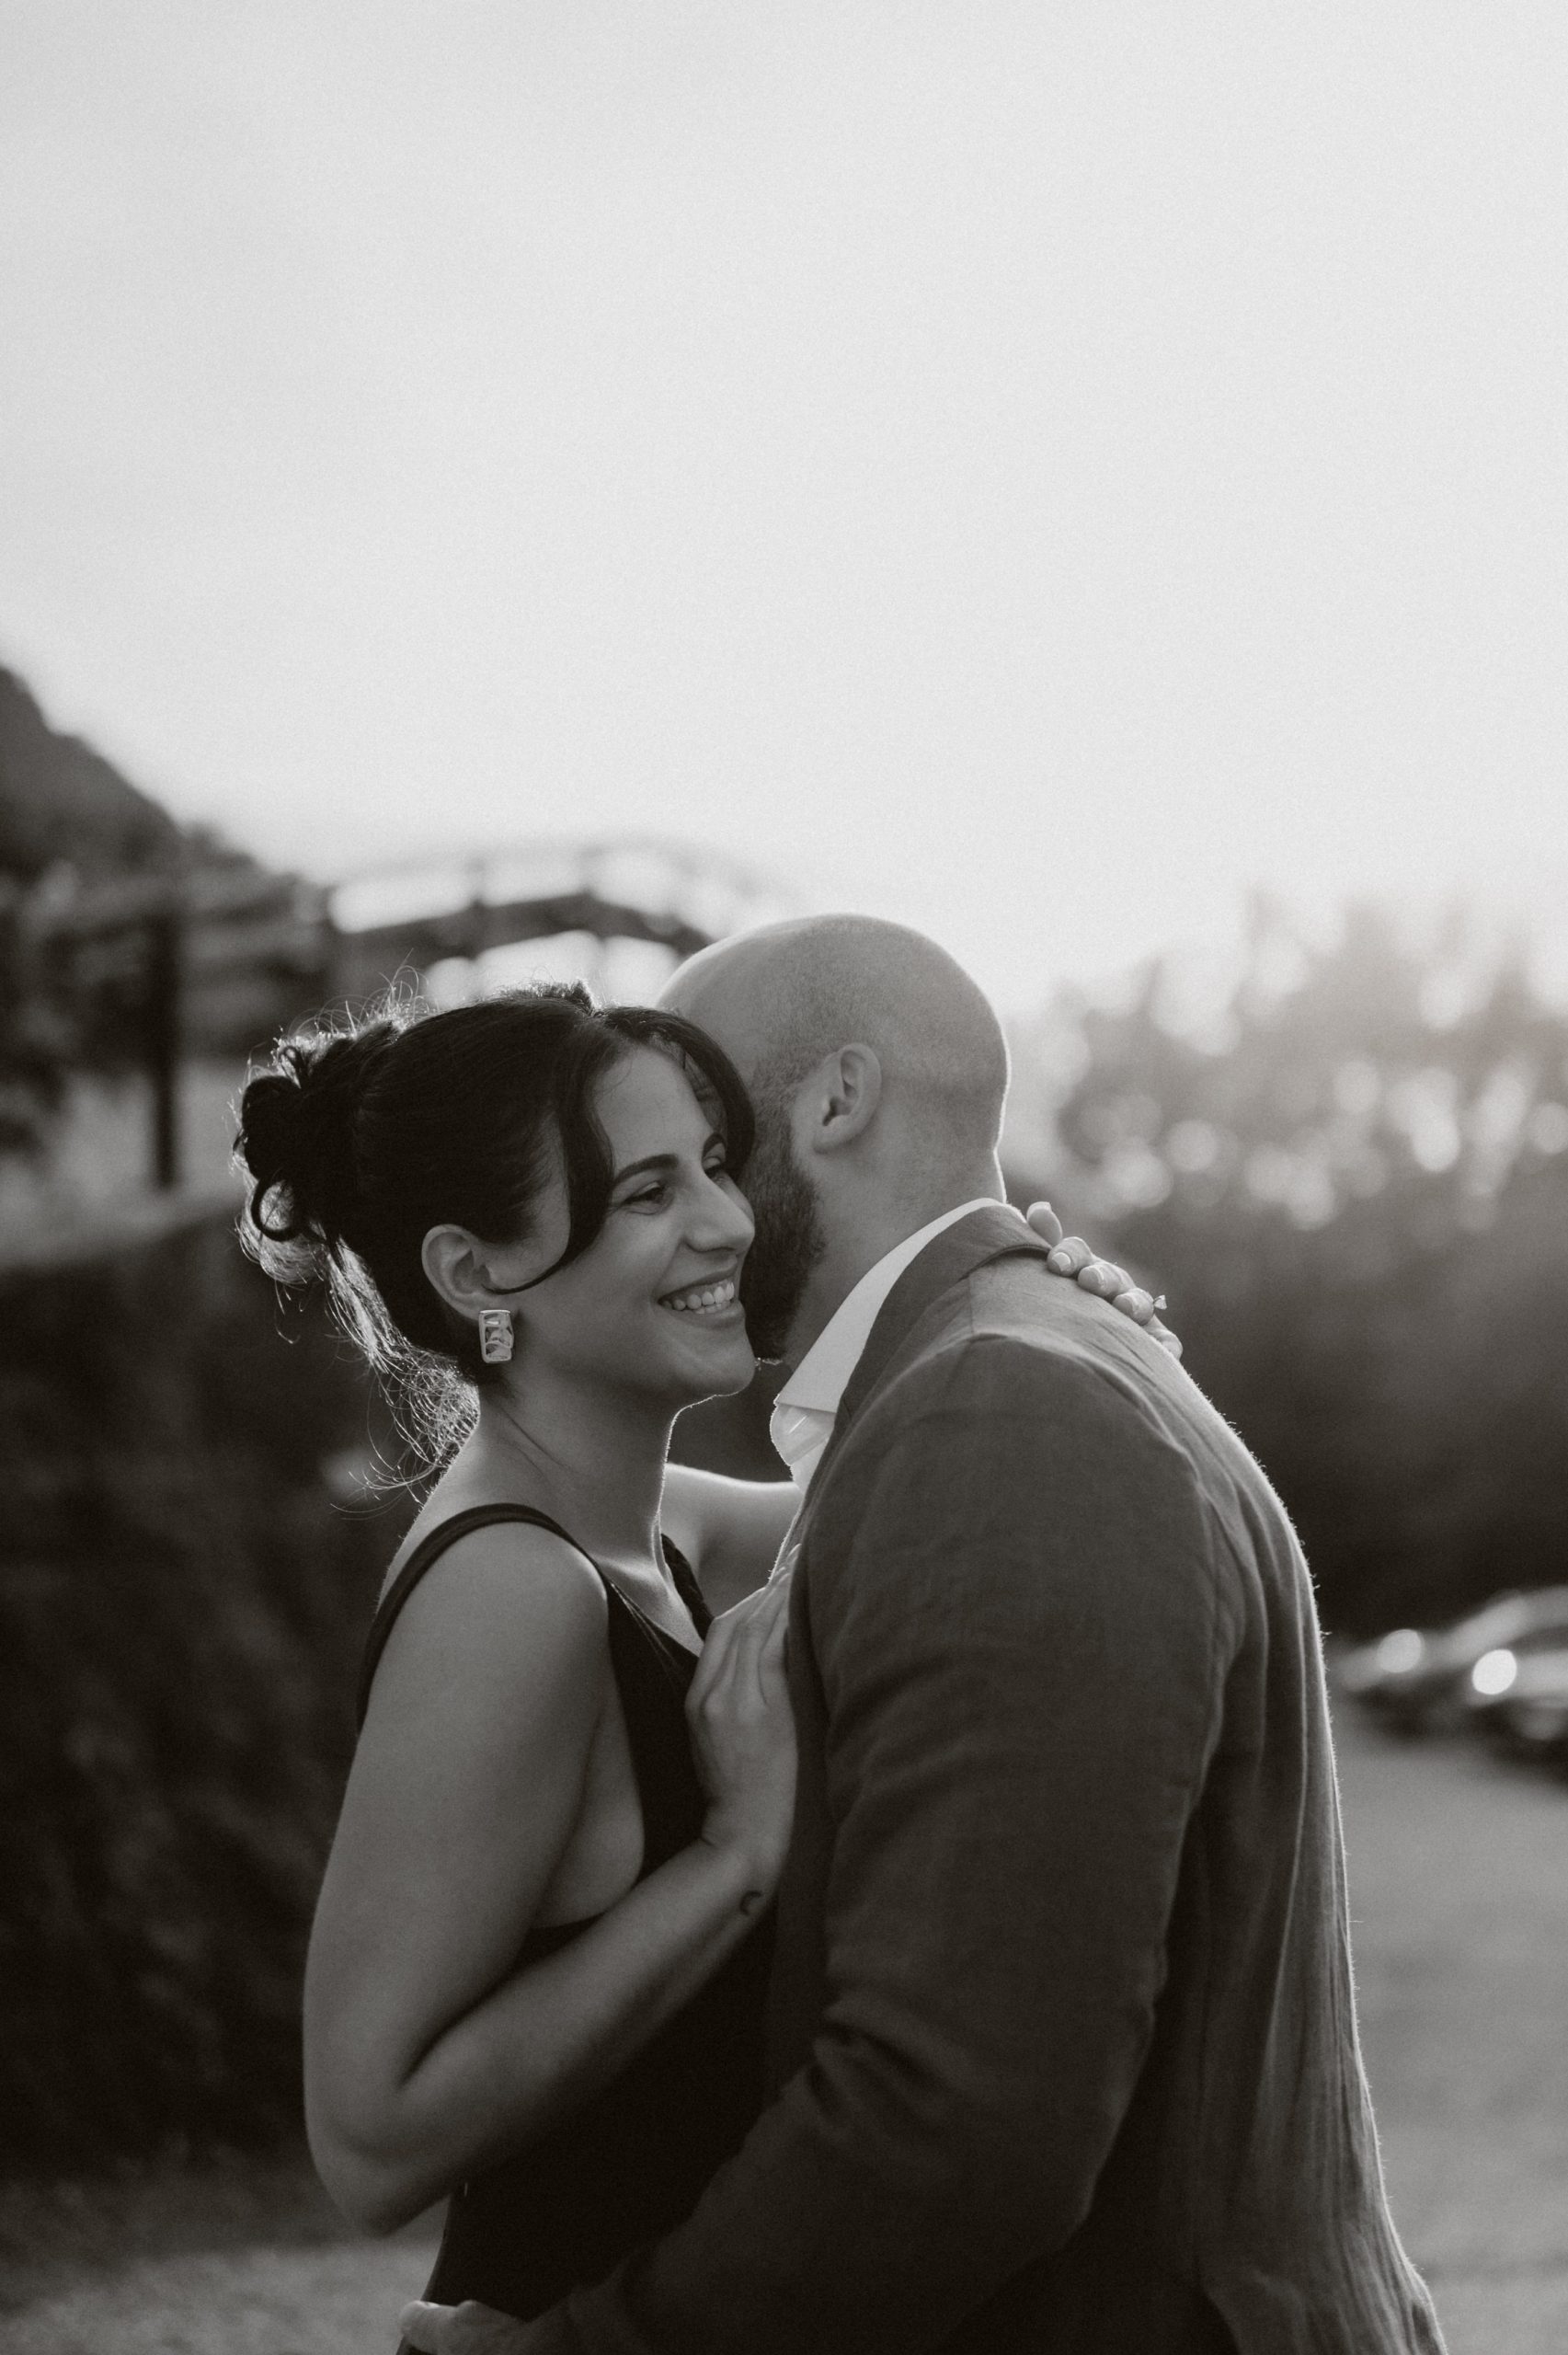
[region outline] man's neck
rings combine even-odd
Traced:
[[[856,1285],[890,1252],[923,1227],[967,1201],[983,1199],[1004,1204],[1005,1192],[999,1171],[979,1173],[975,1182],[947,1188],[943,1199],[868,1215],[864,1221],[841,1223],[835,1234],[831,1218],[827,1221],[830,1231],[828,1249],[813,1269],[790,1328],[783,1361],[791,1372],[797,1368]]]

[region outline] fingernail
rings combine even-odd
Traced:
[[[1070,1273],[1072,1269],[1072,1255],[1062,1246],[1059,1246],[1052,1248],[1047,1257],[1047,1266],[1051,1270],[1059,1274]]]

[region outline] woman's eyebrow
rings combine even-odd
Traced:
[[[647,1156],[620,1167],[614,1173],[611,1183],[613,1187],[633,1177],[656,1170],[667,1170],[680,1167],[680,1156],[672,1152]],[[704,1147],[704,1155],[714,1145],[723,1145],[724,1140],[717,1131],[711,1132]]]
[[[679,1155],[667,1153],[648,1156],[618,1168],[614,1173],[612,1184],[616,1185],[632,1177],[650,1171],[670,1169],[679,1166]]]

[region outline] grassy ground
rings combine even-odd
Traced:
[[[1453,2355],[1562,2355],[1568,2333],[1568,1789],[1458,1746],[1400,1747],[1345,1723],[1342,1759],[1364,2035],[1394,2209],[1408,2246],[1432,2284]],[[0,2351],[12,2355],[390,2355],[396,2308],[421,2287],[434,2241],[429,2223],[386,2244],[350,2238],[297,2163],[164,2175],[149,2182],[12,2194],[0,2200]]]
[[[320,2189],[303,2154],[269,2163],[244,2161],[87,2185],[8,2188],[0,2194],[0,2351],[12,2355],[391,2355],[400,2304],[421,2291],[433,2257],[438,2223],[429,2217],[388,2241],[368,2241],[347,2226]]]

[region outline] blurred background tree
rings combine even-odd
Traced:
[[[0,1700],[7,1732],[0,1775],[0,1972],[8,2031],[0,2061],[8,2173],[85,2167],[121,2154],[296,2136],[299,2125],[298,2005],[304,1937],[352,1744],[352,1694],[359,1643],[407,1501],[364,1489],[368,1396],[342,1345],[313,1304],[285,1302],[238,1252],[229,1220],[204,1212],[144,1240],[63,1261],[0,1270]]]
[[[1543,1584],[1568,1572],[1568,1017],[1533,984],[1523,949],[1456,912],[1423,938],[1376,906],[1351,907],[1330,938],[1316,937],[1284,906],[1260,895],[1250,907],[1239,967],[1225,980],[1175,955],[1150,959],[1111,1004],[1064,992],[1020,1044],[1024,1081],[1049,1108],[1042,1173],[1093,1226],[1092,1240],[1130,1256],[1169,1287],[1191,1369],[1265,1463],[1298,1520],[1333,1628],[1362,1632],[1402,1617],[1433,1621],[1505,1587]]]
[[[97,988],[67,987],[41,937],[39,919],[85,886],[178,879],[195,870],[258,873],[257,863],[209,827],[182,825],[80,737],[52,728],[29,687],[15,672],[0,665],[0,1155],[37,1155],[44,1148],[75,1076],[87,1072],[116,1074],[135,1064],[142,1051],[140,1002],[122,973],[106,972]]]

